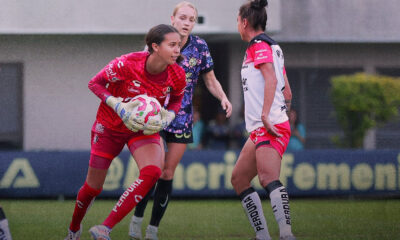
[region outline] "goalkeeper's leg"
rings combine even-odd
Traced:
[[[83,185],[79,191],[77,197],[73,215],[69,228],[69,235],[72,234],[78,239],[81,231],[81,223],[86,213],[97,196],[101,193],[108,169],[114,157],[118,155],[124,146],[124,141],[122,135],[116,135],[118,137],[113,137],[117,134],[106,128],[96,121],[93,126],[92,131],[91,140],[92,144],[91,149],[91,154],[89,162],[89,167],[85,183]]]

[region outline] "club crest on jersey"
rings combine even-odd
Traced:
[[[137,88],[140,88],[141,84],[142,83],[138,80],[132,80],[132,85],[131,83],[127,90],[130,92],[135,93],[140,93],[139,89]]]
[[[283,57],[283,55],[280,50],[276,50],[276,53],[278,57],[281,57],[281,54]]]

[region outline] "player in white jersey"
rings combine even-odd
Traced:
[[[251,181],[257,174],[261,184],[269,195],[273,212],[280,229],[280,239],[289,240],[295,239],[291,229],[291,222],[288,195],[286,189],[279,180],[282,155],[285,151],[291,134],[289,121],[286,112],[291,99],[291,92],[284,68],[284,59],[282,51],[278,44],[264,33],[267,20],[266,7],[268,3],[267,0],[252,0],[247,2],[240,7],[237,20],[239,32],[243,41],[249,42],[242,67],[242,84],[244,93],[246,130],[251,134],[241,152],[232,174],[231,182],[242,203],[242,205],[255,232],[257,240],[271,240],[263,212],[260,197],[251,186]]]

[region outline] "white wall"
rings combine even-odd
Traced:
[[[122,36],[118,37],[104,36],[23,36],[0,36],[0,62],[23,62],[23,106],[24,150],[51,149],[49,150],[60,149],[67,150],[86,149],[90,148],[90,128],[94,120],[99,100],[87,87],[88,81],[111,60],[116,56],[143,48],[143,37]]]
[[[160,23],[168,23],[174,7],[174,6],[182,0],[120,0],[116,1],[96,0],[72,0],[68,1],[62,0],[20,0],[16,1],[4,0],[0,0],[0,33],[12,34],[16,33],[37,34],[57,33],[66,34],[90,34],[94,33],[119,34],[145,34],[149,28]],[[192,1],[198,9],[199,15],[205,17],[205,23],[196,27],[195,31],[199,33],[236,33],[236,19],[239,7],[246,1],[242,0],[194,0]],[[269,16],[272,20],[269,27],[270,31],[278,31],[280,28],[280,0],[270,0],[270,6],[271,12]]]

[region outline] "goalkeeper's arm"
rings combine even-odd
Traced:
[[[123,102],[123,99],[115,97],[107,90],[106,86],[108,82],[104,77],[103,71],[101,71],[89,82],[88,86],[90,90],[109,106],[115,111],[122,120],[126,127],[132,131],[136,132],[143,129],[143,123],[136,119],[135,119],[133,114],[131,114],[134,107],[141,103],[139,101],[127,102]]]

